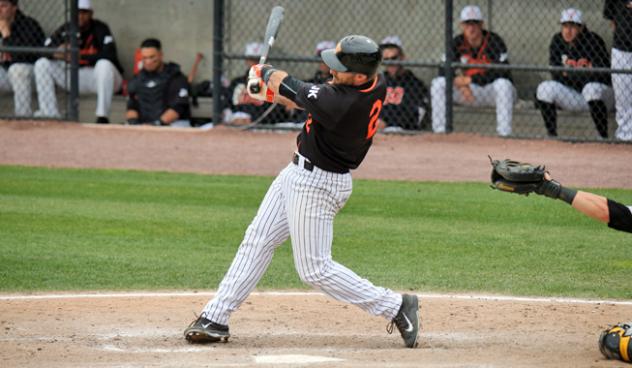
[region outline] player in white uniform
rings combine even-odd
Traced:
[[[271,185],[253,221],[248,228],[238,251],[215,296],[204,308],[201,316],[184,331],[185,338],[191,342],[215,342],[229,338],[228,322],[231,313],[237,309],[255,287],[270,263],[275,249],[289,237],[291,241],[295,267],[302,281],[338,300],[353,304],[373,315],[381,316],[392,322],[389,330],[396,325],[407,347],[416,347],[419,328],[418,301],[416,296],[396,293],[389,289],[378,287],[332,259],[333,221],[336,214],[344,206],[352,191],[351,169],[357,168],[367,153],[378,127],[378,120],[386,94],[385,80],[376,73],[382,57],[378,44],[366,37],[354,35],[341,39],[336,48],[323,51],[320,56],[332,71],[333,79],[332,83],[318,84],[305,83],[267,65],[252,66],[247,89],[252,97],[270,102],[275,101],[292,108],[302,108],[308,112],[308,117],[298,138],[298,146],[292,162],[279,175]],[[260,86],[260,93],[252,94],[251,85]]]
[[[495,106],[497,118],[497,133],[501,136],[510,136],[512,131],[513,104],[517,97],[517,92],[513,85],[509,71],[485,69],[468,68],[463,70],[461,74],[454,78],[453,100],[458,104],[473,106]],[[483,17],[479,7],[470,5],[463,8],[460,15],[462,34],[454,38],[452,45],[453,53],[456,59],[465,64],[508,64],[508,53],[506,45],[500,36],[493,32],[485,30]],[[446,81],[441,68],[439,77],[433,79],[431,86],[432,125],[434,133],[446,133],[446,118],[445,114],[446,106],[445,95]]]
[[[603,16],[612,22],[614,29],[614,40],[612,48],[612,69],[628,69],[632,68],[632,0],[605,0]],[[632,74],[617,74],[612,74],[612,81],[615,94],[616,112],[616,118],[618,125],[615,135],[617,139],[625,141],[632,141]]]

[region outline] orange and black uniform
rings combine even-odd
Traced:
[[[300,107],[307,111],[308,117],[301,132],[297,138],[298,152],[322,170],[338,173],[345,173],[352,169],[356,169],[364,159],[371,145],[373,136],[377,130],[377,121],[383,105],[386,94],[386,84],[383,76],[378,76],[363,85],[357,86],[330,84],[319,84],[301,83],[295,96],[282,95],[291,99]]]
[[[80,56],[80,66],[94,66],[98,60],[106,59],[112,62],[121,74],[123,69],[118,59],[116,45],[112,34],[107,24],[93,18],[88,28],[80,32],[79,40]],[[45,46],[50,47],[56,47],[61,45],[70,43],[68,32],[69,24],[67,23],[58,28],[46,41]]]
[[[503,40],[498,34],[483,29],[483,42],[478,48],[472,47],[465,38],[464,35],[459,35],[453,39],[452,47],[455,60],[459,61],[464,64],[509,64],[507,57],[508,50]],[[511,73],[507,70],[469,68],[463,70],[463,74],[472,78],[472,83],[482,86],[489,84],[500,78],[504,78],[511,81]],[[441,75],[443,75],[443,69],[441,69]]]

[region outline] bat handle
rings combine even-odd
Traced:
[[[253,94],[258,94],[261,90],[259,85],[251,85],[250,88],[250,92]],[[259,60],[259,64],[265,64],[267,58],[266,55],[262,55]]]

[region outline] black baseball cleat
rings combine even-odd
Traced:
[[[418,343],[418,335],[420,327],[419,312],[419,306],[418,297],[414,295],[403,294],[401,307],[396,316],[387,327],[387,331],[390,335],[393,331],[393,325],[396,325],[405,343],[406,347],[411,348],[417,347]]]
[[[194,320],[184,332],[184,336],[187,341],[191,343],[210,343],[223,341],[227,342],[230,335],[228,326],[215,323],[201,316]]]

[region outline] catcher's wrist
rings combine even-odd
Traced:
[[[263,66],[261,72],[263,82],[267,85],[268,82],[272,74],[273,73],[278,70],[272,67],[268,66]]]
[[[558,198],[568,203],[568,204],[572,205],[574,199],[578,191],[571,188],[561,187],[560,193]]]

